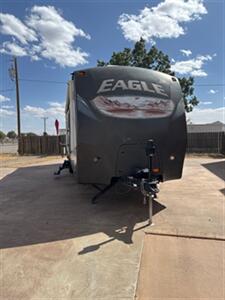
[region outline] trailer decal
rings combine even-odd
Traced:
[[[170,115],[173,111],[174,107],[174,103],[170,100],[160,99],[147,96],[116,96],[108,97],[100,95],[96,97],[93,101],[95,107],[103,113],[110,116],[128,118],[151,118],[164,117]]]
[[[119,80],[115,82],[115,80],[113,79],[106,79],[108,80],[103,80],[97,92],[97,94],[106,92],[115,91],[116,89],[120,89],[124,91],[126,90],[137,91],[142,91],[165,96],[168,97],[168,95],[165,91],[162,85],[154,83],[153,84],[152,82],[150,87],[145,81],[133,80],[128,80],[127,83],[123,80]]]

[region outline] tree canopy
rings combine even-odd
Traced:
[[[28,132],[27,134],[26,132],[26,136],[37,136],[37,134],[32,132]]]
[[[3,140],[6,136],[4,132],[0,131],[0,140]]]
[[[17,137],[17,133],[16,135],[15,131],[10,131],[7,133],[7,137],[13,139],[15,139]]]
[[[145,68],[159,71],[170,75],[175,76],[175,73],[171,69],[171,65],[170,61],[169,56],[165,54],[154,46],[153,46],[147,51],[145,41],[142,37],[140,41],[136,42],[133,49],[128,48],[124,48],[124,50],[119,52],[113,52],[113,53],[108,63],[101,60],[97,60],[97,66],[115,65],[132,66]],[[189,112],[193,110],[194,106],[198,105],[199,102],[194,94],[194,77],[180,77],[182,78],[177,77],[180,83],[183,95],[184,102],[186,111]]]

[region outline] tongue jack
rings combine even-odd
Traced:
[[[140,190],[144,197],[143,202],[146,205],[148,201],[149,209],[149,225],[153,225],[152,219],[153,215],[153,201],[156,197],[157,199],[157,194],[159,191],[157,184],[158,185],[160,180],[153,168],[153,158],[156,152],[156,146],[154,142],[155,141],[151,139],[147,141],[145,149],[146,153],[146,155],[148,158],[148,168],[138,170],[135,174],[130,176],[126,176],[123,178],[121,178],[125,183],[135,189],[140,189]],[[159,170],[158,168],[157,171]]]
[[[146,155],[148,156],[149,160],[149,167],[148,180],[144,179],[142,182],[142,189],[141,189],[144,196],[144,202],[147,202],[148,199],[149,211],[149,225],[153,225],[152,219],[153,213],[153,200],[158,196],[156,195],[159,191],[157,184],[160,183],[156,179],[154,175],[153,168],[153,158],[155,154],[156,150],[156,146],[155,145],[154,140],[151,139],[147,141],[147,142],[145,150],[146,150]]]

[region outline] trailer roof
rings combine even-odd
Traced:
[[[119,72],[119,70],[130,70],[132,69],[133,71],[137,70],[143,70],[144,72],[148,72],[152,73],[157,74],[162,77],[163,75],[164,79],[171,80],[171,78],[175,78],[172,80],[177,80],[175,76],[172,76],[168,74],[154,70],[145,68],[130,66],[112,65],[108,65],[106,66],[100,66],[89,68],[76,70],[70,74],[72,74],[72,80],[74,79],[74,75],[77,73],[82,72],[93,72],[101,70],[102,71],[110,69],[108,68],[113,68],[113,69],[117,68]]]

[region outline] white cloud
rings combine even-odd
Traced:
[[[194,70],[191,72],[190,73],[192,76],[197,77],[206,77],[208,74],[204,71],[200,69],[201,70]]]
[[[185,29],[182,27],[184,22],[189,22],[194,20],[201,19],[201,15],[206,14],[207,12],[202,0],[166,0],[151,8],[146,7],[140,11],[139,15],[129,14],[125,14],[120,15],[118,22],[122,30],[124,36],[127,40],[134,41],[138,41],[142,37],[147,41],[153,41],[154,38],[177,38],[181,35],[185,35]]]
[[[5,96],[0,94],[0,103],[5,102],[11,101],[9,100],[11,99]]]
[[[1,14],[2,27],[0,29],[3,34],[14,36],[19,41],[7,42],[3,43],[1,50],[0,48],[1,53],[20,56],[30,56],[32,60],[38,60],[41,58],[49,59],[62,66],[73,67],[87,63],[88,53],[85,52],[78,47],[74,48],[75,38],[80,37],[90,39],[90,36],[81,29],[77,28],[73,23],[64,19],[59,11],[53,6],[33,6],[29,15],[26,16],[25,20],[25,24],[21,21],[12,15],[5,14]],[[13,29],[18,26],[18,31]]]
[[[26,49],[22,47],[21,47],[14,42],[9,42],[7,41],[2,44],[2,48],[0,48],[0,53],[7,54],[14,56],[26,56],[27,54]]]
[[[54,69],[52,70],[56,69],[56,66],[45,64],[44,65],[45,68]]]
[[[191,112],[187,115],[190,119],[192,123],[198,124],[211,123],[216,121],[220,121],[224,123],[225,123],[225,107],[219,107],[219,108],[212,109],[214,108],[208,108],[204,109],[196,108]]]
[[[15,113],[16,112],[6,109],[0,108],[0,115],[1,117],[14,115]]]
[[[57,102],[53,102],[51,101],[47,103],[52,107],[64,107],[64,103]]]
[[[79,29],[71,22],[65,20],[53,6],[34,6],[31,10],[31,15],[27,19],[26,23],[35,30],[40,38],[41,55],[46,58],[51,59],[62,66],[75,66],[79,64],[83,64],[87,62],[86,59],[89,55],[78,48],[73,50],[72,44],[77,36],[84,37],[90,39],[90,36],[86,34],[83,30]]]
[[[210,94],[215,94],[219,91],[217,90],[215,90],[211,89],[209,91]]]
[[[47,113],[53,116],[57,115],[64,116],[65,116],[65,103],[53,102],[49,102],[50,107],[47,109]]]
[[[9,103],[11,99],[1,94],[0,95],[0,125],[1,129],[3,132],[7,132],[15,129],[15,119],[16,121],[15,115],[15,111],[12,109],[15,108],[11,105],[8,105],[8,101]]]
[[[178,61],[171,65],[171,70],[178,73],[182,75],[186,74],[190,74],[192,76],[196,76],[194,77],[200,76],[198,77],[203,77],[207,76],[207,73],[202,69],[204,65],[205,62],[208,61],[212,60],[212,56],[208,55],[199,55],[195,58],[183,61]]]
[[[187,49],[188,50],[182,49],[180,51],[183,55],[188,57],[189,56],[192,54],[192,51]]]
[[[0,13],[0,32],[3,34],[10,35],[15,37],[23,44],[27,44],[28,42],[37,41],[36,33],[30,28],[29,28],[13,15]]]
[[[42,134],[43,130],[43,122],[42,117],[48,117],[47,122],[47,132],[50,134],[55,134],[55,119],[58,119],[60,124],[60,128],[64,128],[65,124],[65,103],[57,102],[49,102],[47,108],[40,107],[27,105],[22,111],[22,118],[23,132],[29,132],[27,131],[35,132],[39,134]]]
[[[208,101],[202,101],[198,104],[203,105],[210,105],[214,102]]]
[[[28,105],[26,107],[25,105],[24,111],[36,117],[42,117],[46,115],[46,110],[40,107],[36,107]]]
[[[11,109],[15,107],[11,105],[10,105],[2,105],[1,108],[6,109]]]
[[[159,4],[155,9],[155,10],[171,17],[171,18],[175,19],[180,22],[187,22],[192,20],[199,19],[201,18],[201,14],[205,14],[208,12],[207,11],[203,3],[203,0],[165,0],[165,1]]]
[[[57,117],[64,116],[65,114],[65,103],[53,102],[49,102],[49,107],[45,108],[33,106],[27,105],[23,110],[30,115],[34,116],[35,117],[49,117],[49,116],[53,117]]]

